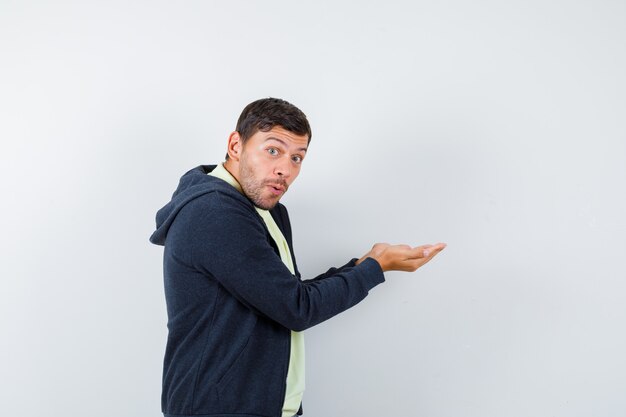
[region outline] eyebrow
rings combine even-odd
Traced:
[[[273,140],[277,141],[281,143],[287,148],[289,148],[289,146],[284,140],[274,137],[269,137],[265,139],[265,141],[272,140]],[[298,148],[299,151],[302,151],[307,152],[307,148],[305,147],[303,148]]]

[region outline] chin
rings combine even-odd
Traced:
[[[277,200],[273,202],[271,201],[263,201],[259,202],[257,201],[253,201],[253,202],[255,206],[265,210],[270,210],[272,209],[278,204],[278,200]]]
[[[268,206],[267,205],[264,207],[260,207],[263,208],[266,210],[270,210],[274,208],[278,203],[278,201],[276,201],[276,202]]]

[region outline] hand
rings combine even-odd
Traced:
[[[446,243],[438,243],[434,245],[424,245],[412,248],[410,245],[392,245],[385,243],[378,243],[373,246],[371,250],[362,257],[356,263],[357,265],[368,257],[375,259],[380,265],[383,272],[395,270],[400,271],[413,272],[428,262],[442,250],[446,247]]]

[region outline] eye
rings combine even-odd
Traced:
[[[278,155],[279,152],[278,151],[276,148],[268,148],[267,150],[270,155],[274,156]]]
[[[298,164],[300,164],[302,162],[303,158],[301,156],[297,155],[296,155],[292,157],[292,161]]]

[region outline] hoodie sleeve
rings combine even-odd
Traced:
[[[166,244],[175,252],[184,253],[192,266],[211,279],[215,279],[233,296],[249,307],[292,330],[301,331],[317,324],[355,305],[367,296],[369,290],[384,281],[383,271],[376,260],[369,258],[356,266],[346,266],[323,274],[324,279],[303,282],[294,277],[275,252],[269,242],[261,220],[253,209],[230,197],[219,193],[212,193],[190,201],[179,212],[169,231]]]
[[[353,257],[349,262],[342,266],[338,267],[333,267],[324,273],[319,275],[314,278],[309,279],[305,281],[306,284],[310,284],[316,281],[322,280],[335,275],[349,268],[352,268],[356,266],[355,264],[358,259]]]

